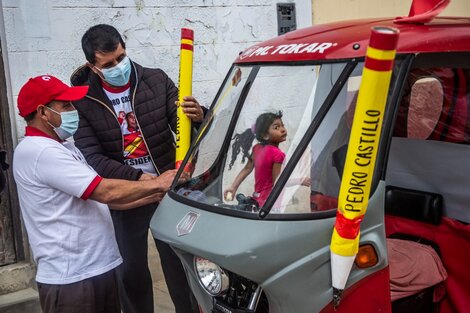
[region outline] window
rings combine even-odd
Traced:
[[[256,159],[256,150],[265,146],[257,137],[258,118],[266,113],[282,112],[282,122],[288,135],[279,144],[275,153],[282,154],[283,158],[272,161],[279,167],[279,176],[283,172],[322,105],[344,69],[346,63],[287,66],[234,66],[212,109],[212,115],[202,127],[195,149],[191,156],[195,167],[192,179],[174,190],[179,194],[194,201],[225,209],[256,214],[263,205],[277,181],[272,181],[264,198],[259,183],[255,168],[251,168],[247,176],[233,188],[236,178],[249,163]],[[312,193],[336,197],[339,189],[339,178],[338,173],[332,162],[332,153],[347,142],[359,86],[362,67],[358,66],[340,93],[287,183],[285,188],[273,208],[273,213],[302,213],[321,210],[310,203]],[[271,168],[263,177],[273,177]],[[330,209],[337,208],[334,200]],[[228,194],[226,190],[233,190],[233,194]]]

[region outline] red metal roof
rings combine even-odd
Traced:
[[[376,26],[384,26],[393,27],[400,30],[397,52],[401,54],[410,53],[453,52],[470,51],[470,18],[456,17],[436,17],[432,22],[424,24],[395,23],[393,18],[345,21],[314,26],[294,31],[258,44],[247,49],[238,57],[234,63],[262,62],[304,61],[311,60],[328,60],[360,57],[364,57],[369,39],[371,27]]]

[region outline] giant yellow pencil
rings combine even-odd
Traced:
[[[180,104],[184,102],[183,98],[192,95],[192,80],[193,58],[193,49],[194,33],[192,29],[182,28],[181,31],[180,65],[179,74],[179,87],[177,111],[176,130],[176,158],[175,162],[176,168],[179,168],[189,148],[191,139],[191,122],[184,112]]]
[[[348,148],[338,201],[338,209],[330,247],[331,251],[331,260],[333,295],[333,306],[338,306],[356,255],[358,251],[360,234],[360,225],[366,212],[371,186],[384,115],[385,106],[389,88],[398,39],[399,31],[393,28],[381,27],[373,27],[366,56]]]

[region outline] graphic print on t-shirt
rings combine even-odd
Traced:
[[[103,89],[111,102],[115,111],[120,124],[124,142],[124,148],[123,153],[126,164],[136,168],[142,169],[146,173],[156,174],[154,167],[136,120],[135,114],[132,110],[130,95],[130,85],[122,86],[124,87],[115,90],[103,85]]]

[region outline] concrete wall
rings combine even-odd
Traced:
[[[334,2],[330,0],[312,0],[313,14],[313,18],[314,24],[320,24],[335,21],[365,18],[386,17],[407,16],[409,12],[412,0],[335,0]],[[463,16],[470,17],[470,1],[466,0],[451,0],[451,4],[440,14],[443,16]]]
[[[128,54],[132,59],[145,66],[163,68],[176,83],[178,77],[180,28],[187,27],[194,29],[195,37],[193,90],[195,95],[204,105],[209,106],[228,68],[239,52],[254,43],[276,36],[277,32],[276,1],[268,0],[140,0],[3,0],[3,11],[11,81],[12,102],[16,104],[16,97],[21,86],[29,77],[46,73],[52,74],[67,81],[73,70],[85,62],[80,43],[81,36],[89,27],[99,23],[107,23],[116,27],[124,36],[127,46]],[[297,7],[298,21],[299,28],[311,25],[311,0],[289,0],[284,2],[295,2]],[[15,114],[19,138],[23,133],[23,121]]]

